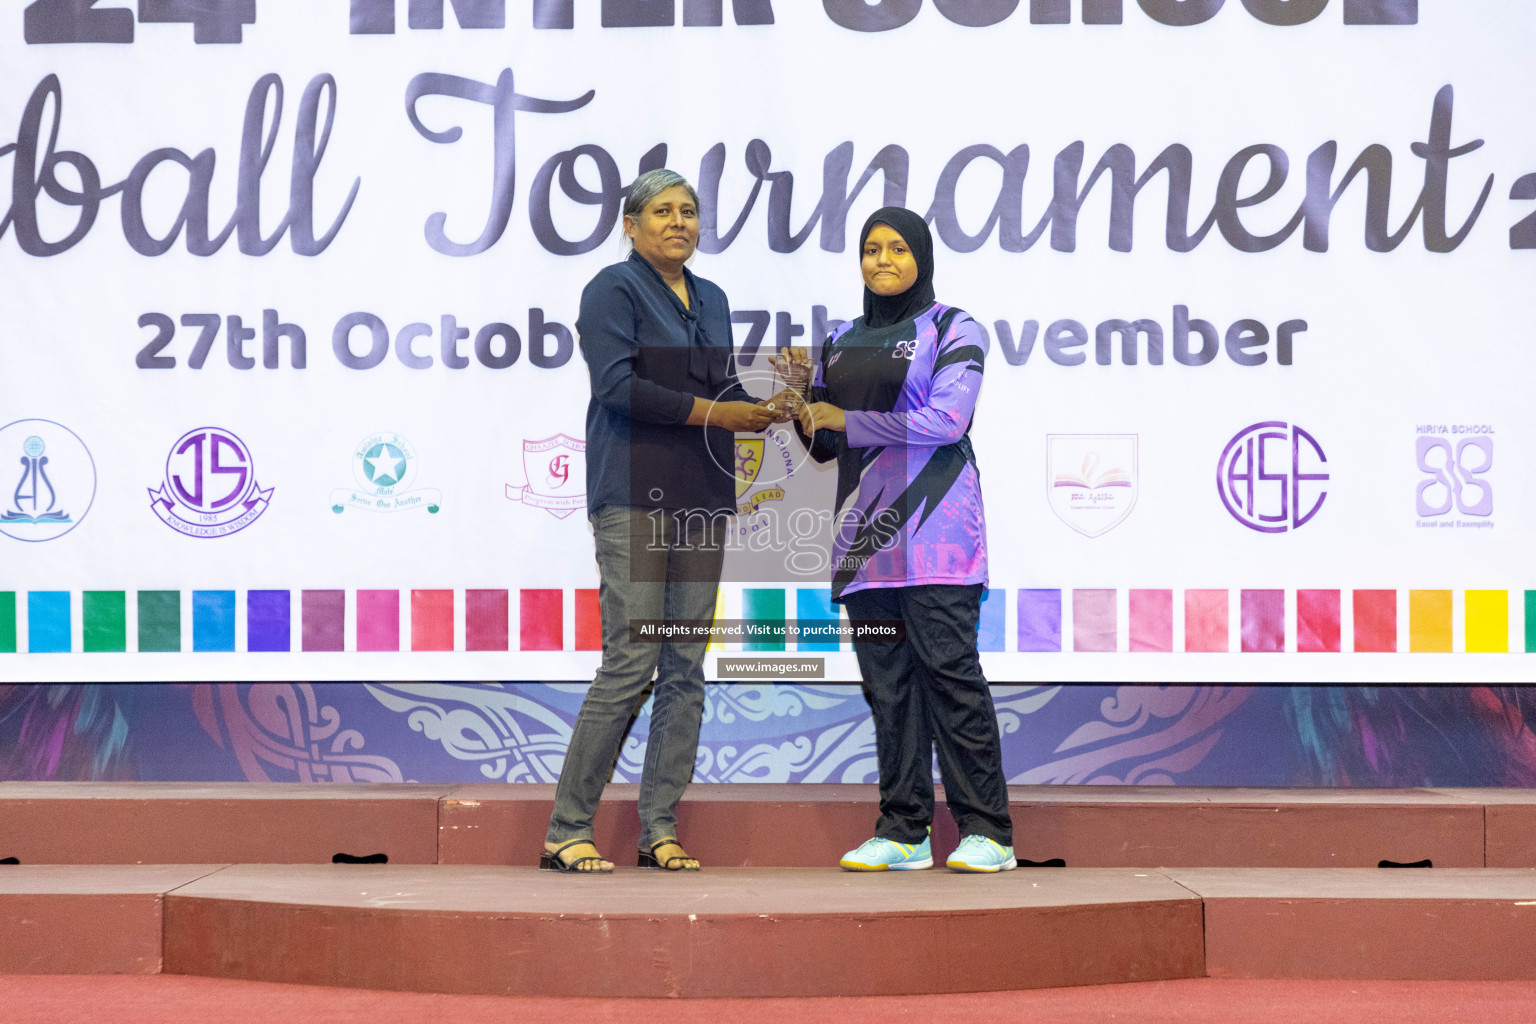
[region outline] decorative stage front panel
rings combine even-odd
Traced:
[[[0,686],[0,780],[551,783],[557,780],[586,684],[377,682],[351,683],[52,684]],[[1536,786],[1536,711],[1527,688],[1514,686],[1334,687],[1127,686],[1053,685],[994,686],[1005,773],[1012,784],[1243,786],[1472,787]],[[694,779],[710,783],[873,783],[876,779],[874,732],[867,704],[857,684],[715,684],[708,688]],[[618,756],[614,780],[638,781],[651,725],[649,701],[640,708]]]
[[[1082,682],[1522,682],[1536,663],[1536,409],[1528,399],[1536,316],[1536,137],[1530,117],[1536,6],[1436,0],[795,0],[327,0],[323,3],[38,0],[0,14],[0,187],[0,675],[13,680],[588,680],[597,662],[596,572],[585,502],[587,376],[575,324],[582,285],[624,254],[617,228],[623,186],[642,168],[670,165],[699,186],[703,227],[695,269],[730,295],[744,383],[766,397],[777,346],[811,344],[860,310],[857,225],[880,204],[925,212],[935,233],[938,296],[971,312],[990,339],[985,383],[972,432],[987,501],[991,580],[979,640],[992,679]],[[826,545],[833,482],[785,428],[737,440],[737,496],[719,617],[744,626],[707,663],[712,676],[814,685],[857,678],[847,640],[746,632],[749,624],[832,623]],[[722,753],[712,777],[750,771]]]

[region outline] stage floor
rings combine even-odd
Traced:
[[[0,782],[0,858],[15,857],[22,863],[327,863],[337,854],[386,857],[389,864],[536,865],[553,802],[553,785],[74,783]],[[1536,791],[1471,789],[1259,789],[1170,787],[1016,786],[1009,789],[1018,856],[1039,863],[1060,857],[1070,867],[1364,867],[1429,860],[1437,867],[1536,867]],[[870,785],[703,784],[691,786],[678,809],[679,831],[691,851],[712,867],[809,867],[829,865],[870,835],[876,818],[877,789]],[[609,785],[594,823],[601,848],[619,862],[631,860],[639,838],[636,784]],[[935,855],[944,857],[959,840],[940,789],[933,839]]]
[[[1520,832],[1536,805],[1525,791],[1174,790],[1016,787],[1011,792],[1020,856],[1063,856],[1068,865],[980,876],[934,871],[856,875],[830,865],[868,832],[875,804],[872,786],[695,786],[680,811],[680,831],[707,870],[677,875],[623,866],[609,877],[566,876],[518,863],[538,855],[549,787],[69,785],[0,783],[0,854],[22,862],[0,867],[0,973],[163,973],[407,991],[554,996],[771,997],[1009,990],[1195,977],[1471,980],[1536,978],[1536,865],[1491,863],[1523,857]],[[632,864],[633,787],[609,787],[598,838],[613,860]],[[388,856],[387,864],[327,864],[339,852]],[[936,855],[953,844],[953,825],[944,812],[935,826]],[[1431,869],[1383,870],[1380,861],[1433,862]]]
[[[1192,977],[1471,980],[1536,979],[1536,871],[1528,869],[1022,869],[989,877],[944,871],[858,874],[829,869],[716,869],[678,875],[625,867],[606,877],[576,877],[515,867],[329,865],[105,866],[11,866],[0,875],[0,973],[163,973],[406,991],[553,996],[743,997],[849,995],[1007,990]]]

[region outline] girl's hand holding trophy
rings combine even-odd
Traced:
[[[805,398],[812,376],[812,364],[809,352],[805,347],[793,346],[781,350],[773,362],[776,373],[785,386],[773,397],[767,401],[767,407],[775,412],[775,423],[784,423],[796,418],[805,403]]]

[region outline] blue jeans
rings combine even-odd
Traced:
[[[579,838],[591,839],[594,812],[615,765],[622,740],[654,676],[654,702],[638,802],[642,850],[661,838],[676,836],[675,808],[693,775],[705,690],[703,667],[706,642],[630,643],[629,626],[632,620],[713,620],[723,556],[725,514],[680,517],[672,511],[609,505],[592,514],[599,574],[603,650],[601,666],[581,706],[559,779],[547,841],[560,843]]]

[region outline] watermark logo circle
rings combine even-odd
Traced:
[[[770,424],[761,435],[745,434],[732,448],[735,464],[723,466],[710,448],[711,459],[720,471],[738,481],[745,480],[750,487],[779,485],[794,477],[810,458],[809,449],[794,436],[795,430],[792,421],[780,424]],[[748,393],[761,400],[773,397],[784,387],[783,382],[773,370],[751,369],[737,372],[737,379]],[[723,390],[712,399],[717,402],[727,401]],[[721,426],[706,419],[705,426]],[[751,443],[760,438],[764,442],[759,446]],[[748,450],[742,452],[744,440]],[[751,450],[758,447],[762,449],[759,453]]]
[[[172,445],[166,463],[165,484],[176,499],[191,510],[208,516],[223,512],[245,501],[257,487],[254,459],[249,449],[237,435],[221,427],[203,426],[187,432]]]
[[[1310,521],[1321,508],[1329,492],[1321,486],[1331,478],[1322,468],[1328,460],[1319,442],[1306,430],[1283,421],[1260,421],[1242,429],[1225,446],[1218,461],[1216,480],[1218,493],[1229,514],[1241,524],[1260,533],[1277,534],[1296,529]]]
[[[93,507],[97,483],[96,467],[89,448],[71,428],[47,419],[22,419],[0,427],[0,467],[15,466],[15,478],[8,469],[0,485],[0,533],[22,542],[35,543],[55,540],[74,530]]]

